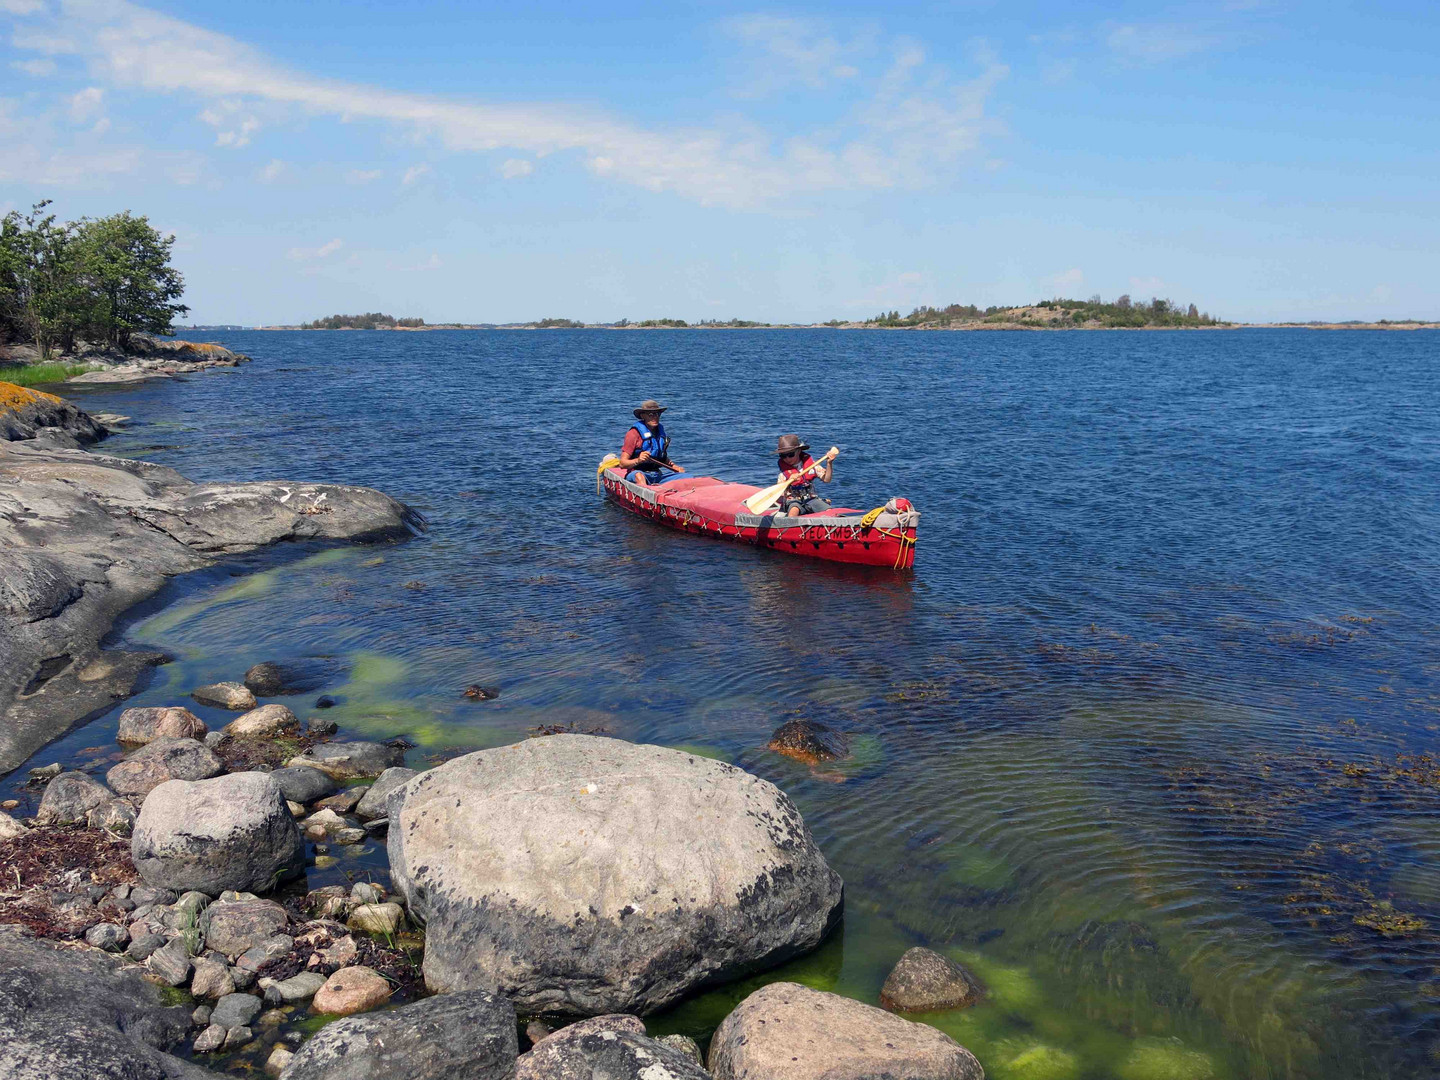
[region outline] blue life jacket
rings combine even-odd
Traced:
[[[640,434],[642,440],[635,453],[647,452],[657,461],[638,466],[641,471],[652,472],[662,471],[658,461],[668,460],[667,451],[669,440],[662,425],[658,425],[654,433],[641,421],[637,421],[631,428]]]

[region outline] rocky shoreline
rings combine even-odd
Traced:
[[[981,1063],[946,1034],[898,1014],[969,1007],[986,992],[955,960],[920,948],[901,956],[875,1005],[781,981],[746,996],[715,1031],[707,1053],[689,1037],[648,1035],[644,1016],[813,950],[840,926],[845,890],[787,795],[745,770],[689,752],[555,729],[515,744],[456,756],[424,771],[406,766],[409,742],[345,739],[318,701],[304,718],[271,697],[296,695],[297,681],[279,664],[260,664],[233,681],[188,689],[193,702],[234,715],[215,730],[184,703],[124,710],[105,774],[45,765],[0,813],[0,965],[13,984],[0,998],[0,1076],[192,1079],[261,1069],[284,1080],[411,1078],[682,1080],[844,1080],[878,1076],[981,1080]],[[402,538],[422,524],[403,504],[370,489],[300,484],[196,485],[168,468],[87,452],[105,427],[59,398],[11,388],[0,433],[0,773],[9,771],[66,730],[111,707],[159,655],[101,651],[99,643],[117,615],[175,575],[281,540],[352,542]],[[795,721],[776,734],[775,749],[813,765],[845,754],[844,738]],[[387,868],[323,886],[358,858],[382,850]]]
[[[165,659],[157,654],[100,650],[100,642],[121,613],[155,593],[168,577],[212,565],[221,559],[285,541],[370,542],[406,537],[424,524],[418,514],[386,495],[366,488],[298,483],[196,484],[172,469],[145,462],[102,455],[83,450],[109,433],[103,425],[58,397],[0,383],[0,700],[0,776],[12,770],[41,747],[130,692],[146,668]]]

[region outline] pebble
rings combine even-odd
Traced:
[[[100,923],[90,928],[85,935],[86,942],[92,946],[109,951],[117,951],[126,947],[129,940],[129,933],[125,928],[109,923]]]
[[[8,799],[0,803],[0,809],[3,809],[7,811],[17,808],[20,804],[19,800],[15,799]]]
[[[209,1005],[202,1005],[196,1007],[192,1013],[192,1023],[197,1027],[205,1027],[209,1026],[212,1009]]]
[[[293,1052],[281,1046],[276,1046],[267,1059],[264,1067],[267,1074],[273,1077],[279,1077],[294,1056]]]
[[[166,940],[162,935],[141,930],[140,934],[133,936],[129,946],[126,950],[126,955],[132,960],[139,962],[145,961],[155,952],[166,944]]]
[[[193,1045],[194,1053],[208,1053],[219,1049],[223,1046],[227,1032],[225,1028],[216,1024],[211,1024],[197,1037]]]
[[[363,904],[355,908],[350,915],[347,925],[352,929],[379,935],[393,935],[404,925],[404,910],[398,903],[377,903]]]
[[[63,769],[59,762],[42,767],[33,768],[29,770],[29,783],[37,783],[51,779],[59,775]]]
[[[356,904],[372,904],[384,902],[384,890],[369,882],[356,882],[350,890],[350,897]]]
[[[248,1025],[260,1013],[262,1006],[261,999],[253,995],[241,993],[231,993],[221,997],[214,1007],[211,1016],[211,1022],[227,1028],[233,1028]]]
[[[348,1015],[369,1010],[385,1003],[392,993],[389,982],[377,972],[365,966],[355,966],[341,969],[330,976],[314,997],[312,1011],[337,1015]]]
[[[150,954],[146,962],[151,971],[172,987],[182,986],[190,978],[191,962],[183,939],[176,938]]]
[[[253,1039],[253,1033],[250,1027],[242,1025],[227,1030],[224,1042],[224,1048],[228,1049],[241,1046]]]

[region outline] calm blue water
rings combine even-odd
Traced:
[[[230,333],[219,339],[257,358],[239,371],[76,395],[84,406],[135,418],[107,449],[157,460],[203,480],[302,478],[378,486],[425,512],[430,532],[403,545],[281,557],[180,581],[123,631],[179,656],[139,700],[164,702],[265,658],[324,657],[347,730],[413,737],[425,757],[512,741],[543,722],[708,750],[777,782],[793,796],[847,887],[847,926],[823,952],[780,973],[872,1001],[890,964],[914,942],[947,949],[974,965],[993,992],[976,1010],[928,1018],[975,1050],[993,1078],[1422,1077],[1440,1072],[1440,765],[1428,758],[1440,742],[1440,335],[1422,332],[1000,333],[495,331],[425,333]],[[694,471],[759,483],[774,476],[774,438],[787,430],[842,450],[828,495],[861,508],[904,494],[924,513],[914,575],[831,567],[668,532],[629,517],[595,496],[594,463],[618,446],[634,402],[662,398],[675,459]],[[822,718],[854,734],[855,759],[820,774],[763,750],[771,730],[796,713]],[[710,994],[660,1022],[704,1035],[742,988]],[[66,740],[70,751],[109,743],[113,716]],[[473,704],[459,694],[471,682],[500,687],[499,700]]]

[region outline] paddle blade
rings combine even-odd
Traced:
[[[789,488],[791,481],[786,479],[760,491],[744,500],[744,504],[752,514],[761,514],[768,508],[777,503],[780,498]]]

